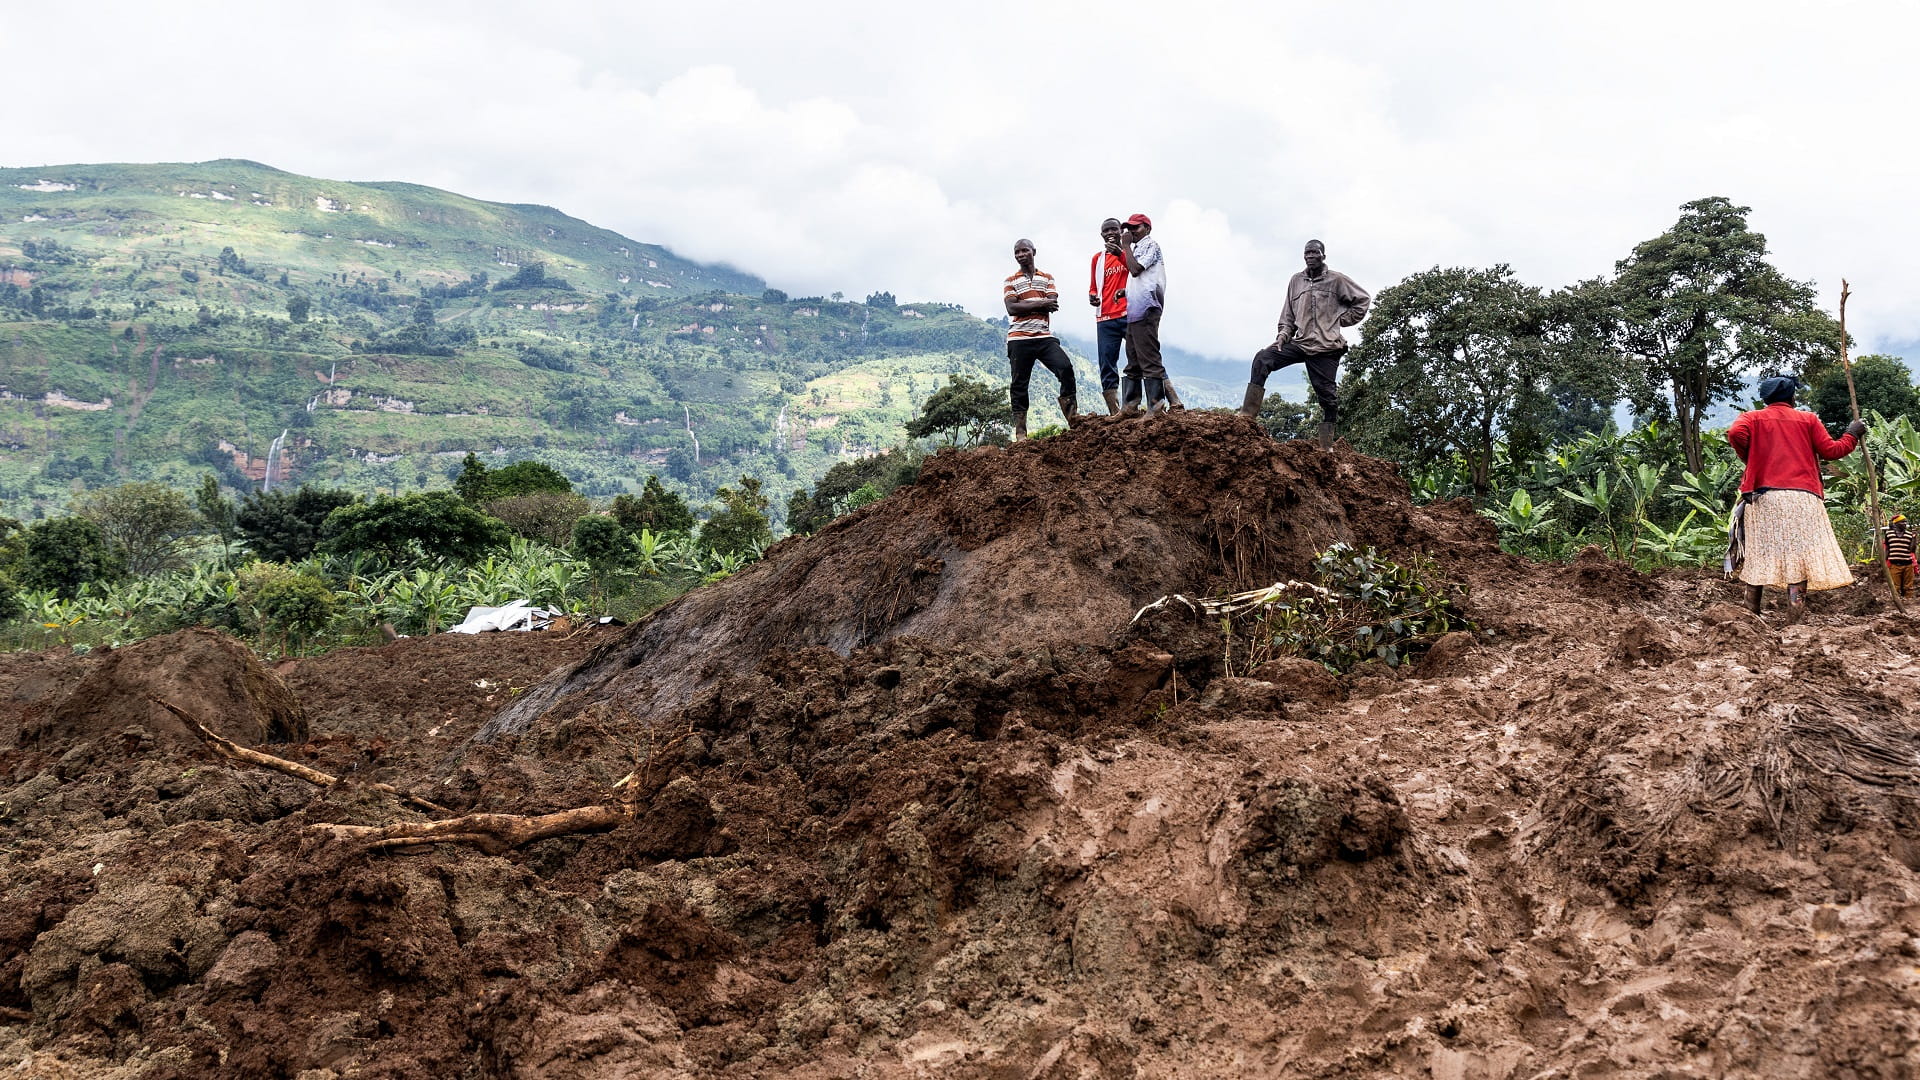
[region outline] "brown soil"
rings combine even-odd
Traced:
[[[1102,420],[1038,444],[938,456],[919,484],[626,631],[424,638],[303,661],[277,676],[306,712],[311,738],[272,750],[351,779],[326,792],[159,737],[129,741],[122,716],[55,730],[46,719],[80,685],[105,685],[112,656],[0,655],[0,1068],[32,1076],[540,1077],[1915,1076],[1920,1043],[1920,732],[1906,703],[1920,690],[1920,626],[1885,613],[1871,583],[1813,597],[1803,626],[1749,616],[1716,575],[1640,575],[1596,555],[1545,567],[1505,557],[1466,507],[1413,508],[1390,464],[1266,440],[1233,416],[1193,414],[1149,421]],[[1147,600],[1299,576],[1313,552],[1335,538],[1431,552],[1464,586],[1482,634],[1450,637],[1410,670],[1369,667],[1339,678],[1298,660],[1224,672],[1215,627],[1170,613],[1127,623]],[[645,812],[615,832],[548,839],[498,857],[457,845],[372,855],[302,830],[307,824],[426,820],[357,778],[419,792],[457,811],[541,812],[606,801],[631,772]]]

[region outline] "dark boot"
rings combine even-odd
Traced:
[[[1146,415],[1151,416],[1158,412],[1164,411],[1165,396],[1163,392],[1163,380],[1149,378],[1144,380],[1145,407]]]
[[[1789,584],[1787,591],[1786,625],[1796,625],[1805,616],[1805,582]]]
[[[1323,421],[1318,425],[1317,434],[1319,447],[1324,451],[1329,451],[1333,449],[1336,438],[1336,429],[1334,423]]]
[[[1256,384],[1248,383],[1243,396],[1243,402],[1238,411],[1243,415],[1254,417],[1258,415],[1265,397],[1265,391],[1263,386]]]
[[[1141,380],[1137,378],[1125,377],[1122,382],[1119,394],[1121,401],[1121,410],[1123,414],[1137,412],[1141,404],[1142,388]]]
[[[1057,401],[1061,410],[1066,423],[1069,428],[1076,426],[1081,418],[1077,413],[1077,395],[1073,393],[1066,393],[1058,396]]]
[[[1103,399],[1110,415],[1117,415],[1121,410],[1118,390],[1103,390]]]
[[[1763,587],[1756,585],[1745,585],[1745,605],[1752,613],[1757,615],[1761,613],[1763,600]]]
[[[1019,441],[1027,438],[1027,415],[1024,410],[1013,415],[1013,441]]]
[[[1170,378],[1162,380],[1162,386],[1168,405],[1168,411],[1184,411],[1185,405],[1180,399]]]

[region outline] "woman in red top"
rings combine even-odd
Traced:
[[[1838,440],[1830,438],[1816,415],[1794,408],[1795,378],[1775,377],[1761,381],[1759,392],[1764,408],[1743,413],[1727,430],[1727,439],[1746,467],[1741,486],[1744,515],[1744,553],[1738,568],[1749,608],[1758,614],[1764,586],[1773,585],[1787,590],[1787,622],[1795,623],[1803,616],[1806,591],[1839,588],[1853,581],[1825,511],[1819,462],[1842,458],[1853,451],[1867,428],[1857,419]]]

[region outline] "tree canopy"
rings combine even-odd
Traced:
[[[1543,297],[1538,289],[1522,284],[1504,263],[1485,270],[1435,267],[1380,292],[1360,345],[1348,358],[1345,376],[1350,422],[1356,436],[1407,461],[1422,464],[1456,452],[1465,458],[1475,491],[1486,492],[1496,443],[1504,433],[1528,422],[1520,411],[1541,405]]]
[[[934,392],[924,404],[920,415],[906,422],[905,432],[911,438],[941,437],[947,444],[975,445],[987,440],[994,431],[1008,428],[1010,424],[1010,408],[1006,390],[966,376],[954,375],[947,384]]]
[[[1874,411],[1889,419],[1920,414],[1920,389],[1916,389],[1909,369],[1898,357],[1870,353],[1852,362],[1855,389],[1862,412]],[[1853,419],[1846,375],[1840,365],[1834,364],[1814,388],[1811,400],[1807,401],[1828,427],[1841,428]]]
[[[341,507],[327,518],[321,550],[335,554],[367,553],[395,562],[412,558],[416,553],[427,558],[442,557],[461,562],[471,562],[509,541],[508,526],[473,509],[451,492],[443,490],[377,498],[373,501]]]
[[[256,558],[268,561],[292,563],[305,559],[313,553],[321,540],[324,523],[334,510],[351,504],[355,497],[348,491],[303,485],[292,492],[283,489],[251,493],[235,508],[235,530]]]
[[[1631,255],[1618,263],[1611,293],[1615,315],[1612,328],[1615,346],[1632,361],[1630,392],[1637,412],[1670,415],[1676,422],[1690,471],[1702,468],[1701,431],[1704,415],[1714,404],[1734,399],[1756,373],[1797,372],[1838,351],[1840,336],[1837,323],[1816,307],[1812,285],[1787,278],[1768,261],[1765,237],[1747,226],[1748,209],[1716,195],[1683,204],[1678,222],[1661,235],[1637,245]]]
[[[190,540],[203,521],[186,495],[163,484],[140,481],[88,492],[74,502],[74,511],[94,521],[129,573],[138,577],[187,566]]]
[[[657,533],[675,532],[690,533],[695,523],[694,515],[681,497],[665,488],[657,476],[649,475],[639,496],[623,493],[615,497],[610,508],[614,520],[631,532],[647,530]]]
[[[91,583],[111,583],[125,577],[126,566],[97,523],[84,516],[72,515],[35,522],[24,530],[19,557],[13,576],[22,588],[49,590],[60,596],[71,598],[78,593],[80,586]]]
[[[766,512],[770,504],[758,479],[742,475],[738,489],[723,487],[716,492],[719,505],[699,531],[700,543],[710,550],[725,555],[745,555],[772,542],[771,526]]]

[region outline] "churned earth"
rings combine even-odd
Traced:
[[[104,653],[0,655],[0,1075],[43,1077],[1332,1077],[1914,1077],[1920,1068],[1920,683],[1920,631],[1870,582],[1814,597],[1804,625],[1748,615],[1716,574],[1641,575],[1592,551],[1566,565],[1533,565],[1499,553],[1491,531],[1463,505],[1414,506],[1391,463],[1267,439],[1238,416],[1189,414],[1146,421],[1097,419],[1052,440],[936,455],[916,484],[629,628],[411,639],[267,668],[235,641],[196,631]],[[1227,669],[1218,626],[1175,605],[1133,622],[1146,603],[1304,577],[1311,556],[1336,539],[1436,559],[1480,631],[1447,637],[1416,665],[1335,675],[1302,660]],[[612,829],[545,838],[495,854],[469,842],[379,848],[327,831],[484,813],[540,814],[594,805],[632,808]],[[341,778],[324,787],[221,757],[151,698],[165,699],[234,741]]]

